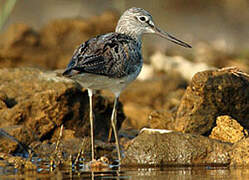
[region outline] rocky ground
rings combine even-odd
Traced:
[[[249,140],[248,136],[249,122],[249,79],[247,62],[242,60],[233,61],[224,54],[215,56],[216,51],[207,46],[207,61],[202,60],[201,62],[196,59],[189,61],[182,57],[167,56],[158,52],[153,53],[151,57],[151,63],[146,65],[139,79],[130,85],[121,96],[118,108],[118,126],[123,152],[122,166],[192,166],[206,165],[215,166],[249,166]],[[94,35],[112,31],[117,20],[117,15],[109,11],[98,17],[94,17],[89,20],[79,19],[68,19],[56,20],[45,26],[40,31],[36,31],[24,24],[12,25],[5,33],[0,35],[2,40],[0,46],[0,166],[5,166],[13,164],[17,167],[22,167],[30,169],[37,168],[31,163],[30,158],[40,157],[53,163],[64,163],[71,159],[76,163],[81,157],[88,162],[90,157],[89,122],[89,106],[87,92],[76,83],[61,76],[61,69],[65,68],[72,54],[74,48],[83,41]],[[106,156],[112,164],[116,157],[115,148],[112,136],[112,142],[107,142],[110,124],[110,118],[113,105],[113,96],[108,92],[98,92],[94,98],[95,132],[97,157]],[[244,71],[234,68],[216,69],[225,64],[225,60],[228,65],[236,65]],[[166,129],[172,131],[164,131],[147,129],[140,132],[143,127],[158,129]],[[200,55],[195,57],[204,59],[205,55]]]

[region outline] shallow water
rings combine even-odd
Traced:
[[[49,165],[43,164],[43,168],[42,166],[36,170],[30,170],[24,171],[18,170],[12,167],[0,167],[0,179],[28,179],[32,178],[37,179],[148,179],[152,180],[157,179],[157,180],[164,179],[182,179],[186,180],[191,179],[203,179],[201,180],[210,179],[243,179],[248,179],[249,175],[249,169],[243,168],[216,167],[202,166],[204,167],[173,167],[151,168],[111,168],[93,171],[87,170],[82,166],[77,169],[68,168],[64,167],[58,167],[51,171]]]

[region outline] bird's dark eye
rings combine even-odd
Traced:
[[[142,21],[145,21],[147,19],[143,16],[138,18]]]

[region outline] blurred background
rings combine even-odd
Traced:
[[[69,0],[0,0],[1,19],[0,42],[0,67],[33,66],[48,69],[64,68],[67,64],[75,48],[82,42],[95,35],[113,31],[120,14],[127,9],[134,6],[143,8],[152,14],[155,22],[161,28],[193,46],[191,50],[183,48],[153,35],[148,35],[144,36],[143,51],[145,62],[150,62],[150,58],[155,52],[159,51],[169,56],[173,56],[177,55],[185,57],[188,61],[197,62],[203,62],[211,66],[220,67],[235,65],[248,72],[249,44],[249,0],[211,0],[207,1],[195,0],[190,1],[182,0],[158,0],[154,1],[148,0]]]

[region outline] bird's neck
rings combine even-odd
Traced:
[[[130,21],[120,20],[117,25],[115,31],[116,32],[118,33],[127,35],[131,37],[136,40],[136,41],[141,42],[143,32],[140,32],[138,28],[134,25],[131,23],[127,23]]]

